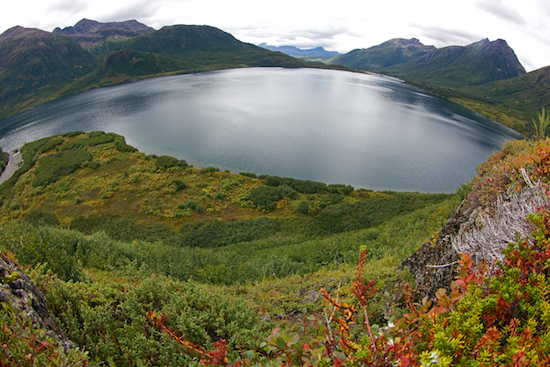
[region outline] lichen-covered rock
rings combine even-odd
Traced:
[[[30,318],[37,327],[46,330],[49,336],[60,343],[66,350],[75,348],[75,345],[69,340],[65,336],[61,330],[50,317],[47,306],[46,300],[42,292],[37,288],[29,277],[14,263],[2,254],[0,254],[0,284],[0,302],[10,303],[16,309]]]
[[[466,198],[448,221],[435,237],[424,243],[418,251],[402,262],[400,270],[407,268],[415,278],[418,292],[424,297],[434,298],[438,289],[450,289],[451,283],[458,274],[457,270],[459,255],[452,245],[452,238],[458,234],[461,228],[472,226],[479,214],[481,206],[480,205],[478,195],[472,194]]]

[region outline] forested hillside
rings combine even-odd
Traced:
[[[301,61],[279,52],[274,52],[237,40],[233,36],[214,27],[184,25],[165,27],[157,31],[133,22],[105,23],[84,20],[72,28],[50,32],[20,27],[15,27],[4,32],[0,37],[0,97],[1,101],[0,118],[4,118],[27,109],[64,96],[93,88],[158,76],[231,68],[267,66],[272,67],[329,67],[322,64]]]
[[[452,196],[355,190],[350,187],[245,173],[237,175],[208,168],[194,168],[175,158],[147,156],[126,145],[122,137],[98,132],[89,134],[75,133],[35,141],[21,149],[26,162],[9,184],[1,185],[3,221],[0,244],[5,261],[17,261],[45,294],[53,320],[81,350],[66,353],[44,334],[28,331],[25,338],[10,339],[11,331],[29,322],[9,305],[2,314],[10,332],[3,335],[0,359],[4,365],[14,365],[15,356],[30,354],[45,359],[88,360],[88,364],[157,365],[269,366],[274,365],[420,365],[439,363],[450,365],[512,365],[518,361],[542,366],[550,361],[547,288],[550,218],[547,212],[550,140],[511,142],[479,167],[479,176]],[[417,271],[399,265],[421,248],[436,255],[442,245],[459,254],[458,268],[432,301],[423,297],[426,281]],[[432,256],[419,259],[426,269],[456,269],[457,265]],[[2,271],[3,287],[16,287],[18,276],[14,267]]]

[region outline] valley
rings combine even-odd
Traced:
[[[546,136],[510,141],[477,167],[477,175],[451,193],[376,191],[309,180],[247,172],[234,173],[214,167],[194,167],[185,160],[166,155],[147,154],[128,144],[124,135],[99,131],[72,131],[26,142],[20,149],[22,164],[0,187],[0,366],[32,365],[145,366],[239,366],[488,365],[544,365],[550,363],[549,279],[550,273],[550,220],[547,183],[550,178],[550,141]],[[158,76],[243,67],[328,68],[350,71],[372,71],[396,76],[427,91],[455,100],[531,137],[537,128],[533,122],[548,98],[547,68],[526,73],[504,41],[481,41],[468,46],[435,49],[413,40],[393,40],[373,48],[335,57],[333,66],[305,61],[238,41],[229,34],[210,26],[170,26],[156,31],[136,21],[101,23],[84,19],[73,27],[47,32],[17,26],[0,35],[0,78],[3,118],[81,91]],[[549,121],[542,115],[536,122],[545,128]],[[0,152],[0,165],[5,166],[8,153]]]

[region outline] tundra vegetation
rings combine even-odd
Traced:
[[[0,252],[22,265],[46,296],[52,317],[79,349],[65,352],[41,331],[30,328],[27,320],[6,304],[0,313],[5,331],[0,338],[1,365],[36,365],[199,366],[242,366],[477,365],[542,365],[550,363],[550,306],[548,298],[550,216],[544,207],[526,216],[530,226],[505,251],[501,262],[484,265],[465,254],[460,261],[460,274],[447,291],[441,290],[434,300],[418,299],[412,274],[396,270],[401,262],[436,233],[472,189],[488,204],[503,195],[512,196],[534,186],[545,193],[549,176],[550,140],[511,142],[478,168],[481,175],[452,194],[380,192],[274,176],[221,172],[215,168],[195,168],[176,158],[148,156],[125,144],[123,137],[113,134],[77,132],[38,140],[22,147],[24,163],[10,180],[0,186]]]

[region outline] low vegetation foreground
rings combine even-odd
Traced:
[[[0,187],[0,280],[1,306],[0,365],[227,366],[302,366],[543,365],[550,363],[550,301],[548,294],[550,217],[547,197],[550,150],[550,140],[511,142],[478,168],[479,176],[453,194],[379,192],[274,176],[224,172],[214,168],[195,168],[176,158],[141,154],[116,134],[74,132],[29,143],[21,149],[24,161],[20,169]],[[426,271],[448,269],[453,278],[431,297],[424,297],[427,287],[419,273],[401,265],[420,249],[434,254],[447,244],[458,260],[449,263],[418,260]],[[36,306],[47,301],[47,313]]]

